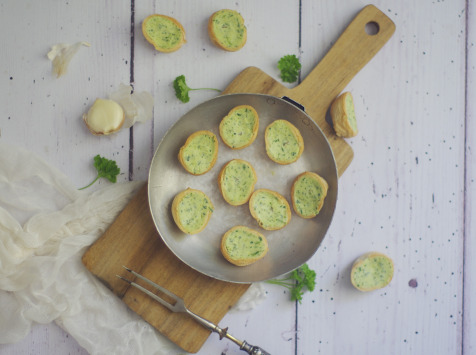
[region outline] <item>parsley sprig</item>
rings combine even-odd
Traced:
[[[181,76],[176,77],[173,83],[174,89],[175,89],[175,93],[177,98],[184,103],[188,103],[190,99],[189,94],[190,91],[201,90],[214,90],[220,92],[221,92],[221,90],[213,88],[190,88],[186,83],[185,76],[183,75],[179,75]]]
[[[297,55],[284,55],[278,62],[278,69],[280,70],[281,78],[283,82],[292,83],[297,81],[300,69],[301,69],[301,64],[296,56]]]
[[[291,300],[295,301],[299,301],[300,304],[306,287],[311,293],[314,289],[316,284],[316,272],[309,268],[308,264],[303,264],[301,267],[291,272],[286,278],[278,279],[272,279],[265,282],[285,287],[291,291]]]
[[[94,184],[99,178],[104,178],[108,179],[111,183],[116,183],[117,179],[117,175],[120,173],[120,169],[117,165],[115,161],[102,157],[99,155],[94,156],[94,166],[97,171],[97,175],[95,179],[89,184],[79,189],[82,190],[87,188]]]

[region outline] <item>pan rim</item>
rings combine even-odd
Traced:
[[[230,94],[224,94],[203,102],[197,105],[188,111],[172,124],[172,125],[166,132],[155,149],[153,157],[150,166],[148,184],[148,198],[149,208],[153,221],[155,227],[160,237],[166,246],[175,256],[185,264],[195,270],[207,276],[223,281],[235,283],[249,283],[263,281],[286,274],[301,266],[309,260],[316,253],[325,237],[332,222],[335,212],[338,194],[338,175],[335,157],[328,139],[317,123],[304,111],[292,103],[285,99],[266,94],[254,93],[232,93]],[[181,121],[185,120],[196,110],[207,105],[211,105],[216,102],[221,100],[225,101],[229,99],[244,98],[252,96],[260,99],[258,100],[273,100],[280,104],[288,106],[292,110],[297,110],[300,114],[304,114],[310,125],[312,125],[323,139],[327,148],[332,168],[331,174],[335,183],[335,197],[329,212],[330,216],[326,222],[322,236],[317,245],[307,258],[297,263],[291,268],[283,272],[276,273],[269,277],[254,279],[253,278],[244,280],[238,278],[226,277],[205,271],[185,258],[174,249],[169,242],[168,238],[164,237],[164,232],[159,225],[158,216],[155,216],[152,196],[154,188],[151,184],[153,180],[155,163],[158,158],[160,149],[167,140],[170,134]],[[293,210],[294,218],[300,218],[295,215]]]

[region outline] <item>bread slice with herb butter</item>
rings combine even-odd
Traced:
[[[328,188],[328,184],[322,177],[315,173],[311,172],[304,172],[296,177],[292,185],[291,194],[291,198],[294,211],[302,218],[313,218],[319,213],[324,203],[324,200],[327,194]]]
[[[258,189],[252,193],[249,203],[250,214],[253,216],[261,227],[266,230],[277,230],[285,227],[291,221],[291,210],[289,204],[285,198],[277,192],[266,189]]]
[[[206,226],[213,212],[214,207],[211,201],[206,194],[199,190],[188,188],[176,195],[172,203],[172,215],[175,222],[179,229],[185,233],[190,234],[196,234],[202,231]]]
[[[394,265],[392,260],[387,256],[381,253],[375,252],[369,252],[359,257],[353,264],[351,271],[351,284],[357,289],[364,292],[370,291],[382,288],[388,285],[392,280],[394,272]]]
[[[240,13],[236,11],[228,9],[224,9],[216,12],[211,15],[208,22],[208,31],[210,39],[216,46],[227,51],[237,51],[243,47],[247,40],[247,30],[244,24],[244,20]]]
[[[273,121],[265,130],[265,141],[266,151],[269,158],[275,162],[283,165],[290,164],[298,160],[302,154],[304,149],[304,142],[301,133],[294,125],[287,121],[282,119]]]
[[[218,177],[218,185],[221,193],[226,202],[234,206],[244,205],[249,199],[253,192],[257,177],[254,169],[249,162],[239,159],[234,159],[225,164],[221,170]]]
[[[215,134],[206,130],[201,130],[190,135],[183,146],[179,149],[178,159],[187,172],[194,175],[202,175],[209,171],[215,165],[218,155],[218,140]]]
[[[249,265],[263,258],[267,254],[268,248],[268,244],[265,236],[258,232],[245,226],[235,226],[226,232],[223,236],[221,242],[221,251],[226,260],[235,265],[240,266],[244,266]]]
[[[336,99],[333,102],[330,109],[330,114],[332,119],[333,125],[335,131],[337,136],[345,138],[355,137],[358,133],[357,123],[355,115],[353,98],[350,92],[346,92],[341,95]]]
[[[180,22],[173,18],[165,15],[153,14],[144,19],[142,23],[142,31],[145,38],[148,42],[152,44],[157,51],[167,53],[176,51],[186,42],[184,29]]]
[[[221,121],[219,127],[219,133],[224,143],[229,147],[233,149],[242,149],[252,144],[255,139],[256,139],[259,127],[259,116],[255,109],[249,105],[241,105],[233,108]]]

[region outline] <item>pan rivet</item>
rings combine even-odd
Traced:
[[[276,102],[274,99],[270,98],[268,98],[267,101],[268,104],[274,105]]]

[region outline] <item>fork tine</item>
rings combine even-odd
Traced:
[[[170,310],[174,312],[178,312],[180,311],[178,308],[171,304],[166,301],[147,289],[138,284],[123,277],[119,275],[116,275],[117,277],[143,292]]]
[[[165,288],[157,284],[145,277],[125,266],[123,266],[125,269],[133,275],[144,281],[155,288],[177,301],[181,300],[178,296],[173,293]]]

